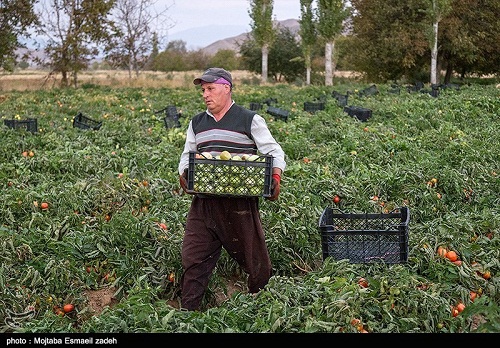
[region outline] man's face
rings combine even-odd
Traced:
[[[230,99],[230,86],[226,84],[204,83],[201,86],[201,88],[205,104],[206,104],[208,110],[213,113],[216,113],[222,110],[227,104]]]

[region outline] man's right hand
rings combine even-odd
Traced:
[[[182,175],[179,176],[180,185],[185,193],[189,193],[186,191],[188,190],[187,175],[188,171],[189,170],[185,169]]]

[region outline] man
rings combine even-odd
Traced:
[[[181,307],[188,310],[199,310],[211,276],[223,247],[248,275],[248,289],[250,293],[256,293],[265,287],[273,273],[259,211],[259,197],[231,197],[194,195],[188,214],[182,248]],[[231,73],[221,68],[208,68],[201,77],[194,79],[193,84],[200,85],[207,110],[193,117],[189,124],[184,150],[181,155],[178,168],[181,187],[187,193],[187,169],[189,161],[189,152],[210,152],[215,156],[226,150],[232,153],[265,154],[273,156],[271,196],[266,198],[272,201],[277,200],[280,192],[280,179],[286,165],[284,152],[271,134],[263,117],[234,103],[232,96],[233,83]]]

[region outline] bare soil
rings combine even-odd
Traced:
[[[88,290],[85,292],[88,302],[88,306],[92,314],[97,316],[101,314],[103,310],[107,307],[111,308],[120,301],[114,297],[114,295],[118,289],[114,287],[108,287],[95,290]],[[236,292],[246,292],[246,286],[238,276],[234,276],[226,280],[225,289],[218,289],[215,294],[216,306],[220,305],[229,299]],[[167,304],[177,309],[181,308],[179,299],[168,299]]]

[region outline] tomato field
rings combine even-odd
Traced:
[[[396,94],[390,85],[377,85],[377,94],[365,95],[359,92],[369,85],[346,81],[331,87],[262,86],[236,85],[233,99],[243,106],[274,99],[274,106],[290,112],[286,121],[267,114],[265,103],[260,112],[286,153],[287,167],[282,178],[280,199],[274,203],[261,198],[261,213],[274,272],[267,288],[254,296],[246,293],[246,276],[225,252],[213,276],[201,311],[190,312],[179,309],[180,252],[184,225],[191,198],[180,189],[177,168],[189,119],[205,109],[198,89],[193,88],[119,88],[85,85],[78,89],[14,92],[3,92],[0,99],[1,133],[0,192],[1,196],[0,235],[0,322],[2,332],[35,333],[112,333],[173,332],[304,333],[321,332],[371,333],[500,332],[500,90],[493,84],[474,82],[455,88],[442,88],[437,97],[402,87]],[[346,212],[388,213],[399,207],[409,207],[408,260],[403,263],[352,263],[344,259],[323,258],[318,221],[326,206]],[[363,122],[345,112],[333,93],[348,94],[348,105],[370,109],[372,116]],[[110,291],[112,300],[96,312],[88,300],[90,291]],[[179,127],[167,128],[160,110],[174,104],[181,115]],[[7,127],[3,120],[23,120],[36,118],[37,132]],[[100,123],[98,130],[73,127],[73,119],[79,112]],[[304,102],[323,101],[324,109],[313,112],[304,111]]]

